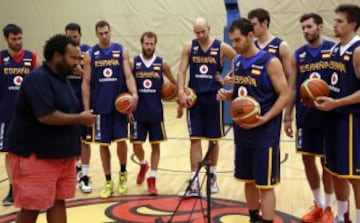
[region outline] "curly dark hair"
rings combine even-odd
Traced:
[[[55,52],[57,52],[61,54],[61,55],[65,55],[67,45],[70,44],[76,47],[77,45],[75,41],[73,39],[62,34],[57,34],[53,36],[48,40],[47,40],[45,45],[44,48],[43,54],[46,61],[50,61],[54,56]]]

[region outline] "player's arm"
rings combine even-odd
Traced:
[[[223,42],[221,44],[221,57],[224,58],[224,57],[230,61],[231,62],[236,55],[236,51],[228,44]],[[219,80],[223,85],[232,84],[232,71],[229,71],[222,79],[222,76],[221,75],[221,80]]]
[[[38,121],[44,124],[58,126],[69,125],[78,124],[87,126],[91,126],[95,121],[96,117],[95,116],[90,109],[82,112],[78,114],[74,114],[66,113],[56,110],[58,111],[56,111],[50,114],[39,117],[38,116]]]
[[[162,66],[163,72],[169,81],[174,84],[177,85],[176,79],[175,78],[172,73],[169,63],[167,61],[163,60],[163,68]]]
[[[293,58],[293,55],[290,46],[284,41],[282,41],[280,45],[280,49],[279,50],[281,62],[286,76],[287,81],[289,82],[291,80],[289,80],[292,73],[292,67],[291,62]]]
[[[83,107],[85,111],[90,109],[90,90],[91,72],[91,58],[89,52],[87,52],[84,57],[84,66],[82,80],[81,88],[82,92],[82,97]]]
[[[293,133],[292,124],[294,113],[293,115],[295,103],[297,91],[296,83],[297,79],[297,67],[295,57],[292,57],[291,62],[291,73],[288,80],[289,90],[290,91],[289,100],[285,110],[284,118],[283,123],[284,121],[284,130],[287,136],[292,137],[293,137]]]
[[[177,80],[178,82],[178,99],[181,106],[186,107],[187,102],[186,104],[187,98],[185,92],[184,94],[185,81],[187,69],[189,65],[189,57],[191,48],[191,44],[189,41],[184,47],[181,54],[180,66],[179,67]]]
[[[352,94],[342,98],[335,99],[328,97],[317,97],[315,103],[317,109],[327,111],[332,110],[338,107],[340,107],[353,104],[360,103],[360,89],[359,89]],[[358,47],[354,50],[353,55],[353,65],[356,77],[359,79],[360,82],[360,47]]]
[[[132,96],[132,100],[130,102],[129,109],[130,111],[134,111],[136,108],[138,100],[138,94],[135,81],[134,76],[131,69],[129,55],[128,51],[125,49],[124,48],[123,55],[123,64],[125,79],[127,87]]]

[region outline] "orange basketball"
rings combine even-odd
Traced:
[[[168,83],[163,84],[161,94],[162,99],[166,101],[171,100],[175,98],[177,94],[177,86],[174,84],[170,82],[166,82]]]
[[[185,87],[184,90],[185,94],[187,95],[189,100],[188,99],[189,104],[189,108],[193,107],[195,104],[197,100],[197,96],[195,92],[192,88],[189,87]]]
[[[300,87],[300,98],[307,104],[311,105],[315,104],[312,102],[317,98],[315,97],[324,96],[328,96],[330,92],[330,90],[328,84],[323,80],[319,78],[309,78],[302,83]]]
[[[252,97],[250,96],[242,96],[235,98],[232,102],[230,108],[230,114],[232,118],[235,123],[240,124],[251,124],[256,122],[257,121],[257,117],[261,112],[259,103]]]
[[[115,107],[115,109],[119,112],[124,114],[128,114],[127,109],[129,105],[129,102],[132,97],[130,93],[124,92],[125,93],[120,93],[117,97],[114,103]]]

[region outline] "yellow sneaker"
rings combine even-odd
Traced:
[[[127,172],[119,172],[119,180],[118,193],[120,194],[124,194],[126,193],[128,189],[127,178]]]
[[[104,187],[103,191],[101,191],[100,196],[100,198],[104,198],[103,199],[111,197],[111,196],[113,193],[113,182],[111,179],[110,181],[106,181]]]

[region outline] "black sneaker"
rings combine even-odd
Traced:
[[[79,184],[79,189],[84,193],[90,193],[92,190],[91,186],[89,181],[90,181],[88,176],[84,175],[86,176],[82,176],[80,179]]]
[[[14,201],[12,193],[9,193],[6,198],[4,198],[2,202],[3,206],[10,206],[14,204]]]
[[[76,166],[76,170],[77,182],[80,182],[80,180],[83,174],[82,175],[82,170],[81,166]]]

